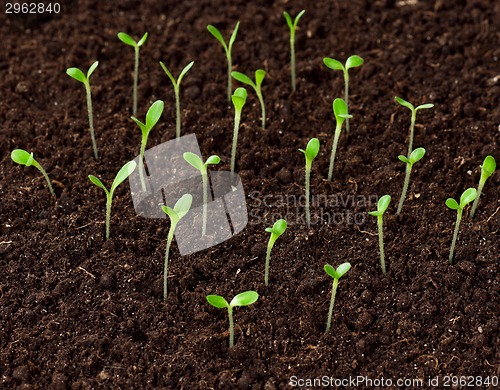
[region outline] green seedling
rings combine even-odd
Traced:
[[[383,195],[379,200],[377,206],[377,210],[369,212],[370,215],[377,217],[378,230],[379,240],[380,260],[380,264],[382,269],[383,274],[386,274],[385,258],[384,253],[383,228],[383,216],[389,205],[392,198],[388,195]]]
[[[493,174],[496,169],[496,162],[493,156],[489,155],[484,159],[483,165],[481,165],[481,175],[477,191],[477,195],[472,206],[470,214],[470,218],[473,218],[476,209],[478,204],[479,198],[482,192],[482,190],[487,179]]]
[[[406,172],[403,189],[398,205],[397,214],[401,213],[403,205],[409,185],[410,176],[413,165],[417,162],[422,159],[426,152],[426,150],[420,147],[416,149],[411,153],[409,158],[402,155],[397,156],[400,160],[406,164]]]
[[[226,299],[221,296],[215,295],[208,295],[206,298],[209,304],[217,308],[227,308],[228,312],[229,322],[229,334],[230,332],[229,346],[231,349],[234,345],[234,331],[233,312],[233,308],[239,306],[246,306],[250,305],[254,303],[258,300],[259,296],[257,292],[253,291],[247,291],[236,295],[229,304]]]
[[[262,123],[262,128],[265,129],[266,117],[265,105],[264,102],[261,89],[261,86],[266,74],[264,70],[260,69],[255,72],[255,83],[246,75],[242,73],[235,71],[231,72],[232,77],[241,82],[252,87],[255,91],[257,95],[261,107]]]
[[[334,114],[336,121],[336,127],[333,142],[331,155],[328,176],[328,180],[331,181],[333,176],[334,163],[335,159],[336,151],[342,128],[343,122],[352,116],[348,114],[347,108],[347,104],[342,99],[338,98],[333,101],[333,108]]]
[[[305,169],[305,185],[306,207],[306,220],[308,228],[310,228],[310,199],[310,174],[313,160],[315,159],[319,152],[320,144],[318,138],[312,138],[307,145],[306,150],[299,149],[300,152],[304,153],[306,162]]]
[[[152,104],[147,113],[146,116],[145,124],[133,116],[131,117],[141,130],[142,134],[141,145],[139,159],[139,173],[142,191],[146,191],[146,186],[144,176],[144,156],[148,138],[149,134],[152,129],[156,124],[160,118],[162,114],[164,107],[164,101],[158,100]]]
[[[168,300],[167,299],[167,289],[168,267],[168,263],[170,247],[173,239],[175,230],[178,223],[189,211],[191,207],[192,203],[192,195],[188,194],[184,194],[176,203],[173,209],[167,206],[161,206],[161,208],[164,212],[169,218],[171,222],[167,240],[165,256],[164,265],[164,301]]]
[[[235,170],[236,152],[238,136],[241,114],[243,108],[246,102],[247,92],[245,88],[241,87],[236,89],[232,97],[232,101],[235,109],[235,115],[234,126],[232,147],[231,156],[231,174],[234,175]]]
[[[208,165],[214,165],[219,164],[221,160],[220,160],[219,156],[215,155],[209,156],[204,164],[202,160],[198,155],[191,152],[185,152],[183,155],[184,160],[196,169],[200,171],[202,177],[203,195],[203,211],[202,234],[203,238],[206,234],[207,215],[208,197],[208,178],[207,169]]]
[[[175,97],[176,101],[176,138],[179,138],[181,134],[181,122],[180,99],[180,85],[182,80],[186,73],[190,70],[194,63],[194,61],[190,62],[181,72],[177,80],[173,77],[172,73],[168,70],[164,63],[160,61],[161,66],[171,81],[174,88]]]
[[[130,176],[130,175],[135,169],[137,165],[135,161],[128,161],[120,170],[116,176],[109,191],[107,189],[101,181],[101,180],[94,176],[90,174],[88,177],[93,184],[102,189],[103,189],[106,195],[107,202],[106,205],[106,240],[108,240],[110,236],[110,222],[111,214],[112,200],[114,192],[119,185]]]
[[[224,40],[221,33],[217,28],[212,25],[208,25],[207,29],[219,42],[222,46],[225,52],[228,66],[227,69],[228,80],[227,85],[227,95],[228,101],[231,101],[232,87],[232,79],[231,75],[232,69],[232,57],[231,55],[232,47],[236,39],[237,34],[240,22],[238,21],[230,37],[228,45]]]
[[[143,35],[141,39],[137,42],[129,35],[125,33],[121,32],[116,36],[125,44],[134,47],[135,57],[134,65],[133,84],[133,108],[132,115],[136,116],[137,112],[137,103],[138,99],[137,95],[138,83],[139,59],[139,54],[140,48],[146,41],[148,36],[147,32]]]
[[[89,126],[93,148],[95,159],[98,159],[98,151],[96,143],[94,130],[93,119],[92,100],[91,96],[90,77],[100,62],[95,61],[91,66],[87,72],[86,76],[80,69],[76,68],[69,68],[65,71],[69,76],[80,82],[84,84],[86,92],[87,106],[88,116],[89,122]]]
[[[269,264],[271,256],[271,252],[276,240],[284,233],[287,227],[287,223],[284,219],[280,219],[274,223],[272,227],[264,229],[266,232],[271,233],[268,243],[266,256],[265,271],[265,285],[268,286],[269,268]]]
[[[34,159],[33,154],[21,149],[16,149],[11,152],[11,159],[16,163],[22,165],[29,166],[33,166],[37,168],[42,174],[46,180],[51,194],[55,199],[55,194],[50,180],[46,172],[42,166]]]
[[[343,72],[344,78],[344,100],[348,109],[349,97],[349,69],[361,66],[365,62],[359,55],[354,55],[347,58],[345,65],[339,61],[332,58],[324,58],[323,60],[325,65],[329,68],[333,70],[339,70]],[[346,124],[346,135],[349,136],[349,120],[347,117]]]
[[[415,108],[412,104],[399,97],[395,96],[396,102],[402,106],[410,109],[411,113],[410,134],[408,152],[407,157],[408,159],[412,152],[414,134],[414,130],[416,119],[416,115],[418,110],[424,109],[428,109],[434,107],[434,104],[426,104],[420,105]]]
[[[332,289],[331,298],[328,316],[327,325],[325,333],[328,333],[330,329],[336,293],[340,278],[349,271],[351,267],[350,263],[347,262],[342,264],[335,270],[331,265],[327,264],[324,267],[325,272],[334,279]]]
[[[290,15],[285,11],[284,15],[287,24],[290,30],[290,54],[291,74],[291,78],[292,90],[295,91],[296,89],[296,80],[295,57],[295,34],[298,23],[300,19],[305,12],[303,9],[296,17],[293,21]]]
[[[460,223],[462,218],[463,210],[466,205],[474,200],[477,196],[477,192],[475,188],[469,188],[464,191],[460,198],[460,204],[454,198],[448,198],[445,203],[447,207],[453,210],[457,210],[457,216],[454,233],[451,246],[449,257],[449,263],[452,264],[453,257],[456,241],[458,235]]]

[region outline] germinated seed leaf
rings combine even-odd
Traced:
[[[247,291],[237,295],[231,300],[230,305],[231,307],[240,306],[247,306],[252,304],[258,300],[258,293],[254,291]]]
[[[348,115],[347,106],[344,100],[340,98],[336,98],[333,103],[333,109],[335,117],[337,122],[342,123],[344,122],[346,114],[347,115]]]
[[[208,303],[217,308],[225,308],[229,307],[229,305],[227,301],[222,297],[217,295],[208,295],[206,298],[208,302]]]
[[[129,161],[120,169],[113,182],[110,192],[113,193],[118,186],[125,180],[129,177],[132,172],[136,169],[137,163],[134,161]]]
[[[143,36],[139,41],[138,43],[137,41],[137,46],[139,47],[143,45],[146,41],[148,37],[148,33],[146,32]]]
[[[236,39],[237,33],[239,28],[240,22],[238,21],[231,35],[229,42],[229,50],[231,50],[232,46],[234,43]]]
[[[397,96],[395,96],[395,98],[396,102],[405,107],[411,110],[412,111],[414,111],[414,106],[412,104]]]
[[[339,279],[341,277],[350,270],[351,266],[351,264],[347,262],[342,264],[336,270]]]
[[[484,176],[486,180],[488,178],[493,174],[496,169],[496,162],[493,156],[489,155],[485,158],[485,159],[482,166],[481,165],[482,172],[482,176]]]
[[[302,17],[305,12],[305,10],[303,10],[296,16],[293,27],[294,29],[295,30],[301,17]]]
[[[309,161],[312,161],[318,155],[319,151],[320,144],[318,139],[317,138],[313,138],[308,142],[305,153],[306,157]]]
[[[260,87],[264,79],[266,74],[264,70],[260,69],[255,72],[255,78],[257,87],[261,88]]]
[[[215,155],[211,155],[211,156],[207,158],[206,162],[204,164],[205,166],[219,164],[221,160],[219,156]]]
[[[457,201],[456,200],[452,198],[448,198],[445,203],[447,207],[453,210],[457,210],[459,209],[459,205]]]
[[[426,151],[424,148],[420,147],[416,149],[412,151],[412,152],[409,159],[411,163],[411,164],[415,164],[417,162],[422,159],[426,152]]]
[[[97,62],[96,60],[91,66],[87,72],[87,79],[90,79],[90,77],[99,64],[98,60]]]
[[[185,152],[183,155],[184,160],[187,162],[196,169],[202,171],[204,167],[203,168],[203,163],[200,157],[197,155],[191,152]]]
[[[238,81],[251,86],[254,88],[256,88],[256,86],[254,82],[247,76],[244,74],[240,72],[234,71],[232,71],[231,74],[232,77]]]
[[[179,85],[180,85],[182,80],[184,76],[191,68],[194,64],[194,61],[192,61],[184,68],[179,76],[177,83]]]
[[[32,165],[33,161],[34,161],[33,154],[21,149],[16,149],[11,152],[11,159],[18,164],[28,166]]]
[[[428,109],[434,107],[434,104],[425,104],[417,106],[415,110],[426,109]]]
[[[168,69],[162,61],[159,62],[161,66],[169,78],[172,83],[175,89],[176,87],[177,89],[177,83],[171,72]]]
[[[384,213],[387,209],[390,203],[391,199],[390,195],[383,195],[379,200],[377,206],[378,211],[379,211],[382,213]]]
[[[383,212],[377,211],[372,211],[367,213],[369,214],[369,215],[378,217],[379,216],[383,215]]]
[[[274,223],[272,229],[271,227],[271,231],[276,237],[276,238],[280,237],[285,231],[287,227],[287,223],[286,220],[282,219],[280,219]]]
[[[120,40],[121,41],[126,44],[134,47],[138,45],[137,44],[133,38],[129,35],[123,32],[119,32],[117,35]]]
[[[335,279],[337,278],[337,273],[336,271],[331,265],[327,264],[323,266],[326,273],[330,276]]]
[[[140,128],[144,138],[146,136],[149,134],[149,131],[144,123],[143,124],[140,120],[133,116],[131,116],[131,118]]]
[[[212,25],[208,25],[207,28],[207,29],[220,43],[223,47],[226,52],[228,51],[228,48],[220,32],[216,27]]]
[[[398,156],[399,160],[400,160],[405,163],[407,164],[411,164],[410,160],[408,160],[408,158],[402,155],[400,155]]]
[[[84,74],[80,69],[76,68],[68,68],[66,71],[67,74],[71,77],[83,83],[85,83],[87,80]]]
[[[293,23],[291,17],[288,13],[289,12],[284,11],[283,14],[286,20],[286,22],[290,30],[294,29],[293,28]]]
[[[339,70],[344,71],[344,65],[339,61],[332,58],[324,58],[323,61],[326,66],[331,69],[335,70]]]
[[[156,124],[160,118],[162,114],[164,107],[164,102],[161,100],[156,100],[151,106],[148,110],[147,114],[146,115],[146,127],[149,132]]]
[[[361,57],[357,55],[353,55],[348,58],[346,62],[345,68],[348,69],[361,66],[364,62],[364,61]]]
[[[240,87],[235,90],[235,91],[232,96],[232,101],[236,111],[241,111],[246,102],[247,96],[247,92],[245,88],[244,87]]]
[[[171,221],[175,221],[175,223],[180,219],[176,211],[168,206],[164,205],[161,205],[163,206],[160,206],[162,210],[171,220]]]
[[[191,207],[192,203],[192,195],[190,194],[184,194],[176,203],[174,207],[174,210],[178,216],[179,219],[183,218],[189,211]]]
[[[475,188],[468,188],[468,189],[464,191],[465,192],[461,195],[460,202],[460,207],[463,208],[469,203],[473,201],[476,198],[477,192]]]
[[[107,194],[109,193],[107,189],[101,181],[96,177],[92,175],[89,175],[88,177],[91,182],[95,185],[104,190],[106,193]]]

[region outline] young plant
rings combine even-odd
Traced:
[[[266,232],[271,233],[268,243],[267,250],[265,268],[265,285],[268,286],[269,264],[271,256],[271,252],[276,240],[284,233],[287,227],[287,223],[284,219],[280,219],[274,223],[272,227],[264,229]]]
[[[237,34],[240,22],[238,21],[230,37],[228,45],[224,40],[221,33],[217,28],[212,25],[208,25],[207,29],[219,42],[222,46],[225,52],[228,66],[227,71],[228,78],[227,89],[227,95],[228,101],[231,101],[232,87],[232,79],[231,75],[232,69],[232,59],[231,55],[232,47],[236,39]]]
[[[87,104],[88,117],[89,121],[89,126],[93,148],[95,159],[98,159],[98,151],[96,143],[94,129],[93,120],[92,101],[91,96],[90,77],[100,62],[95,61],[91,66],[87,72],[86,76],[80,69],[76,68],[69,68],[65,71],[69,76],[80,82],[84,84],[86,92]]]
[[[483,165],[481,165],[481,175],[477,191],[477,195],[474,201],[470,214],[470,218],[473,218],[476,209],[478,204],[479,198],[482,192],[482,190],[487,179],[493,174],[496,169],[496,162],[493,156],[489,155],[484,159]]]
[[[16,163],[22,165],[29,166],[33,166],[37,168],[42,174],[46,180],[51,194],[55,199],[55,194],[50,180],[46,172],[40,164],[34,159],[33,154],[21,149],[16,149],[11,152],[11,159]]]
[[[285,11],[284,14],[287,24],[290,30],[290,54],[291,74],[291,78],[292,90],[295,91],[296,89],[296,81],[295,58],[295,34],[298,23],[300,19],[305,12],[303,9],[296,17],[293,22],[290,15]]]
[[[221,160],[220,160],[219,156],[215,155],[209,156],[204,164],[202,160],[198,155],[191,152],[185,152],[183,155],[184,160],[196,169],[200,171],[202,177],[203,195],[203,211],[202,234],[203,238],[206,234],[207,215],[208,197],[208,186],[209,188],[207,169],[208,165],[214,165],[219,164]]]
[[[125,44],[134,47],[135,57],[134,67],[133,82],[133,108],[132,115],[136,116],[137,112],[137,102],[138,98],[137,97],[138,82],[139,60],[139,54],[140,48],[146,41],[148,36],[147,32],[143,35],[141,39],[137,42],[129,35],[125,33],[121,32],[116,36]]]
[[[236,89],[232,97],[232,101],[235,109],[235,115],[234,126],[232,147],[231,156],[231,174],[234,175],[235,169],[236,152],[238,136],[241,114],[243,108],[246,102],[247,92],[245,88],[241,87]]]
[[[418,110],[425,109],[429,109],[435,106],[432,104],[426,104],[420,105],[415,108],[412,104],[399,97],[395,96],[396,102],[402,106],[410,109],[411,113],[410,134],[408,152],[407,157],[408,159],[413,150],[412,147],[413,146],[414,130],[416,119],[416,115]]]
[[[90,174],[88,177],[93,184],[102,189],[103,189],[106,195],[107,202],[106,205],[106,240],[108,240],[110,236],[110,222],[111,214],[112,200],[114,192],[119,185],[130,176],[130,175],[135,169],[137,165],[135,161],[128,161],[120,170],[116,176],[109,191],[107,189],[101,181],[101,180],[94,176]]]
[[[175,97],[176,101],[176,138],[179,138],[181,133],[181,122],[180,99],[180,85],[182,80],[186,73],[190,70],[194,63],[194,61],[190,62],[182,71],[179,76],[177,80],[173,77],[172,73],[168,70],[164,63],[160,61],[161,66],[171,81],[174,88]]]
[[[420,147],[416,149],[412,152],[408,158],[402,155],[397,156],[400,160],[406,164],[406,172],[403,189],[398,205],[397,214],[401,213],[403,205],[409,185],[410,176],[413,165],[421,159],[422,159],[426,152],[426,150]]]
[[[232,77],[241,82],[252,87],[255,91],[257,95],[261,107],[262,123],[262,128],[265,129],[266,117],[265,105],[264,102],[261,89],[261,86],[266,74],[264,70],[260,69],[255,72],[255,83],[246,75],[242,73],[235,71],[231,72]]]
[[[192,195],[188,194],[184,194],[176,203],[173,209],[165,205],[161,207],[164,212],[169,218],[171,222],[167,240],[165,256],[164,265],[164,301],[168,300],[167,299],[167,288],[168,266],[169,253],[171,244],[173,239],[175,230],[178,223],[189,211],[191,207],[192,201]]]
[[[463,210],[466,205],[474,200],[477,196],[477,192],[475,188],[469,188],[463,192],[460,198],[460,204],[454,198],[448,198],[445,203],[447,207],[453,210],[457,210],[457,216],[456,223],[449,256],[449,263],[452,263],[455,246],[459,230],[459,226],[462,218]]]
[[[387,209],[390,203],[391,199],[390,195],[383,195],[379,200],[377,206],[377,210],[369,212],[370,215],[377,217],[378,231],[379,239],[380,259],[380,263],[383,273],[386,274],[385,258],[384,253],[383,230],[383,215]]]
[[[250,305],[254,303],[258,300],[259,296],[257,292],[253,291],[247,291],[236,295],[229,304],[226,299],[221,296],[215,295],[208,295],[206,298],[209,304],[217,308],[227,308],[228,312],[229,322],[229,334],[230,332],[229,346],[231,349],[234,345],[234,331],[233,312],[233,308],[239,306],[246,306]]]
[[[325,65],[329,68],[333,70],[339,70],[343,72],[344,78],[344,100],[348,109],[349,97],[349,69],[361,66],[364,61],[359,55],[354,55],[347,58],[345,65],[339,61],[332,58],[324,58],[323,60]],[[349,136],[349,118],[346,121],[346,135]]]
[[[350,263],[347,262],[342,264],[335,270],[331,265],[327,264],[324,267],[325,272],[334,279],[332,289],[331,298],[328,316],[327,325],[325,333],[328,333],[330,329],[333,310],[335,299],[336,293],[340,278],[349,271],[351,267]]]
[[[310,202],[310,174],[313,160],[315,159],[319,152],[320,144],[318,138],[312,138],[307,145],[306,150],[299,149],[300,152],[304,153],[306,162],[305,169],[305,186],[306,208],[306,220],[308,228],[310,228],[310,208],[309,204]]]
[[[343,122],[352,116],[348,114],[347,108],[347,104],[342,99],[338,98],[333,101],[333,108],[334,114],[336,121],[336,126],[332,148],[328,176],[328,180],[331,181],[333,176],[334,163],[338,141],[341,133]]]
[[[133,116],[131,117],[141,130],[142,134],[141,145],[139,159],[139,173],[142,191],[146,191],[146,186],[144,176],[144,155],[149,134],[152,129],[156,124],[160,118],[162,114],[164,107],[164,101],[158,100],[152,104],[147,113],[146,116],[145,124]]]

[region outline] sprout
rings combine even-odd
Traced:
[[[93,122],[92,102],[91,95],[90,81],[90,77],[100,62],[96,61],[91,65],[85,77],[84,73],[80,69],[76,68],[68,68],[66,71],[67,74],[74,79],[83,83],[85,87],[86,92],[87,104],[88,117],[89,121],[89,126],[93,148],[95,159],[98,159],[98,151],[95,138]]]
[[[426,150],[420,147],[411,152],[410,157],[408,158],[402,155],[397,156],[400,160],[406,164],[406,172],[403,189],[398,205],[397,214],[400,214],[401,212],[406,195],[408,189],[410,176],[413,165],[415,163],[422,159],[426,152]]]
[[[229,322],[229,329],[230,335],[229,346],[231,349],[234,345],[234,332],[233,313],[233,308],[237,306],[246,306],[250,305],[254,303],[258,300],[259,296],[257,292],[253,291],[247,291],[236,295],[229,304],[226,299],[221,296],[215,295],[208,295],[206,298],[209,304],[217,308],[227,308],[228,312]]]
[[[470,214],[470,218],[473,218],[476,209],[478,204],[479,198],[482,192],[482,190],[487,179],[493,174],[496,169],[496,162],[493,156],[489,155],[484,159],[483,165],[481,165],[481,175],[477,191],[477,195],[474,201]]]
[[[265,77],[265,70],[260,69],[255,72],[255,83],[246,75],[242,73],[235,71],[231,72],[232,77],[241,82],[252,87],[255,91],[257,95],[261,107],[262,121],[262,128],[265,129],[266,117],[265,106],[261,90],[261,85]]]
[[[165,254],[164,267],[164,302],[167,298],[167,288],[168,266],[169,253],[171,244],[173,239],[175,230],[178,223],[189,211],[191,207],[192,201],[192,195],[188,194],[184,194],[176,203],[173,209],[167,206],[161,206],[161,208],[164,212],[170,219],[171,223],[167,239],[166,250]]]
[[[333,101],[333,109],[336,120],[336,126],[332,148],[331,156],[328,175],[328,180],[330,181],[332,180],[336,151],[338,142],[341,132],[342,127],[344,120],[353,117],[347,113],[347,104],[342,99],[338,98]]]
[[[142,133],[141,145],[139,159],[139,174],[141,183],[142,191],[146,191],[146,186],[144,176],[144,155],[149,134],[152,129],[156,124],[160,118],[164,108],[164,101],[158,100],[152,104],[147,113],[146,116],[145,124],[133,116],[131,117],[134,121],[140,128]]]
[[[135,52],[135,56],[133,86],[133,108],[132,115],[136,116],[137,112],[137,98],[138,80],[139,58],[139,53],[140,47],[146,42],[148,35],[147,31],[137,43],[131,36],[125,33],[121,32],[117,35],[121,42],[133,47]]]
[[[287,223],[284,219],[280,219],[275,222],[271,228],[266,228],[265,231],[272,234],[271,235],[268,242],[266,258],[265,269],[265,285],[268,286],[269,264],[272,249],[276,240],[284,233],[287,227]]]
[[[296,90],[295,57],[295,32],[299,21],[302,16],[305,12],[303,9],[296,17],[293,23],[291,17],[285,10],[284,14],[287,24],[290,30],[290,52],[291,74],[291,78],[292,90],[294,91]]]
[[[354,55],[347,58],[345,66],[339,61],[332,58],[324,58],[323,60],[325,65],[329,68],[333,70],[339,70],[343,72],[344,78],[344,99],[348,113],[349,87],[349,76],[348,72],[350,68],[358,67],[362,65],[364,61],[359,55]],[[349,136],[349,120],[347,117],[346,124],[346,135]]]
[[[207,216],[208,194],[208,180],[207,169],[208,165],[212,165],[219,164],[221,160],[218,155],[213,155],[209,156],[204,164],[202,160],[198,155],[191,152],[185,152],[183,155],[184,160],[196,169],[200,171],[202,177],[203,195],[203,211],[202,234],[203,238],[206,233]]]
[[[342,264],[335,270],[331,265],[327,264],[324,267],[325,272],[334,279],[332,289],[331,299],[330,304],[327,325],[325,333],[328,333],[330,329],[333,310],[335,300],[336,292],[340,278],[349,271],[351,267],[350,263],[347,262]]]
[[[37,168],[42,174],[46,180],[49,188],[49,190],[52,196],[55,197],[55,194],[50,180],[46,172],[40,164],[35,160],[33,156],[33,152],[30,153],[24,150],[20,149],[16,149],[11,152],[11,159],[16,163],[22,165],[29,166],[33,166]]]
[[[414,130],[416,118],[416,114],[418,110],[424,109],[428,109],[434,107],[434,105],[432,104],[424,104],[416,107],[416,108],[410,103],[401,98],[396,96],[395,98],[396,102],[405,107],[409,109],[410,109],[411,113],[410,136],[409,143],[407,159],[408,157],[408,160],[413,150],[412,147],[413,146]]]
[[[464,191],[460,198],[460,205],[456,200],[452,198],[448,198],[445,203],[447,207],[453,210],[457,210],[457,216],[455,228],[449,256],[449,263],[451,264],[453,259],[453,255],[460,224],[463,212],[464,207],[469,203],[473,201],[477,196],[477,190],[473,188],[469,188]]]
[[[387,209],[392,198],[388,195],[383,195],[379,200],[377,206],[377,210],[369,212],[370,215],[377,217],[379,238],[380,260],[380,264],[384,275],[386,273],[385,258],[384,253],[383,230],[383,215]]]
[[[219,41],[223,48],[225,52],[228,66],[227,71],[228,76],[227,95],[228,101],[232,100],[231,99],[232,89],[232,79],[231,75],[232,69],[232,60],[231,55],[232,47],[235,41],[239,26],[240,22],[238,21],[231,35],[228,46],[227,45],[218,29],[212,25],[207,25],[207,30]]]
[[[232,101],[235,109],[235,115],[233,137],[232,149],[231,154],[231,174],[234,175],[235,169],[236,152],[238,136],[240,122],[242,109],[246,102],[247,92],[245,88],[241,87],[236,89],[232,97]]]
[[[309,206],[310,188],[310,172],[312,167],[312,163],[318,154],[320,145],[318,138],[312,138],[307,145],[306,150],[299,149],[300,152],[304,153],[306,162],[305,171],[305,185],[306,207],[306,220],[308,228],[310,228],[310,210]]]
[[[126,180],[135,169],[137,165],[135,161],[128,161],[120,170],[116,176],[109,191],[107,189],[101,181],[101,180],[94,176],[90,174],[88,177],[92,183],[105,191],[107,201],[106,208],[106,240],[108,240],[110,236],[110,220],[111,214],[112,200],[113,194],[117,187],[125,180]]]
[[[176,101],[176,138],[179,138],[181,133],[181,121],[180,102],[179,91],[181,82],[186,73],[190,70],[194,63],[194,61],[190,62],[181,72],[177,80],[173,76],[164,64],[164,63],[160,61],[161,66],[171,81],[174,88],[175,97]]]

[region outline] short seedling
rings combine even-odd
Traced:
[[[290,54],[291,74],[291,78],[292,90],[295,91],[296,89],[296,80],[295,57],[295,34],[298,23],[300,19],[305,12],[303,9],[296,17],[293,21],[290,15],[285,11],[284,15],[287,24],[290,30]]]
[[[464,207],[469,203],[476,199],[477,193],[476,188],[469,188],[462,193],[460,200],[460,205],[456,200],[452,198],[448,198],[445,203],[447,207],[453,210],[457,210],[457,216],[455,228],[451,246],[449,257],[449,263],[452,263],[455,246],[459,230],[459,226],[461,221]]]
[[[336,293],[340,278],[349,271],[351,267],[350,263],[347,262],[342,264],[335,270],[331,265],[327,264],[324,267],[325,272],[334,279],[332,289],[331,298],[328,316],[327,324],[325,333],[328,333],[330,329]]]
[[[160,61],[161,66],[171,81],[174,88],[175,97],[176,101],[176,138],[179,138],[181,134],[181,122],[180,99],[180,85],[182,80],[186,73],[190,70],[194,63],[194,61],[190,62],[182,71],[179,76],[177,80],[173,77],[172,73],[168,70],[164,63]]]
[[[254,303],[258,300],[259,296],[257,292],[253,291],[247,291],[236,295],[229,304],[226,299],[221,296],[215,295],[208,295],[206,298],[209,304],[217,308],[227,308],[228,312],[229,322],[229,334],[230,332],[229,346],[231,349],[234,345],[234,331],[233,312],[233,308],[239,306],[246,306],[250,305]]]
[[[274,223],[272,227],[266,228],[266,232],[271,233],[268,243],[267,250],[265,268],[265,285],[268,286],[269,268],[269,264],[271,256],[271,252],[276,240],[284,233],[287,227],[287,223],[284,219],[280,219]]]
[[[378,231],[379,239],[380,259],[380,263],[382,270],[383,274],[386,274],[385,258],[384,253],[383,228],[383,215],[387,209],[390,203],[391,199],[390,195],[383,195],[379,200],[377,206],[377,210],[369,212],[370,215],[377,217]]]
[[[231,156],[231,173],[234,177],[235,168],[236,154],[237,142],[242,109],[246,102],[247,92],[245,88],[241,87],[236,89],[232,97],[232,101],[235,109],[235,113],[234,126],[232,147]]]
[[[173,209],[167,206],[160,206],[164,212],[169,218],[171,222],[167,240],[165,256],[164,265],[164,301],[168,300],[167,299],[167,289],[168,267],[168,263],[170,247],[173,239],[175,230],[178,223],[189,211],[191,207],[192,201],[192,195],[188,194],[184,194],[176,203]]]
[[[407,157],[408,159],[412,152],[414,134],[414,130],[416,119],[416,114],[418,110],[425,109],[429,109],[435,106],[432,104],[426,104],[420,105],[415,108],[412,104],[399,97],[396,96],[395,99],[397,103],[406,108],[410,109],[411,113],[410,134],[408,152]]]
[[[86,92],[87,104],[88,117],[89,121],[89,126],[93,148],[95,158],[98,159],[98,151],[96,143],[94,129],[93,120],[92,101],[91,96],[90,77],[99,64],[97,60],[91,66],[87,72],[86,76],[80,69],[76,68],[68,68],[66,71],[67,74],[74,79],[83,83],[85,87]]]
[[[40,164],[34,159],[33,154],[21,149],[16,149],[11,152],[11,159],[16,163],[22,165],[29,166],[33,166],[37,168],[42,174],[46,180],[49,188],[49,190],[52,196],[55,197],[55,194],[50,180],[46,172]]]
[[[219,164],[221,160],[220,160],[219,156],[215,155],[209,156],[204,164],[202,160],[198,155],[191,152],[185,152],[183,155],[184,160],[196,169],[200,171],[202,179],[203,193],[203,211],[202,234],[203,238],[206,234],[207,215],[208,197],[208,191],[209,187],[207,170],[208,165],[214,165]]]
[[[482,192],[482,190],[487,179],[493,174],[496,169],[496,162],[493,156],[489,155],[484,159],[483,165],[481,165],[481,175],[477,191],[477,195],[472,207],[470,214],[470,218],[473,218],[476,209],[478,204],[479,198]]]
[[[397,156],[400,160],[406,164],[406,172],[403,189],[398,205],[397,214],[401,213],[403,205],[409,185],[410,176],[413,165],[421,159],[422,159],[426,152],[426,150],[420,147],[416,149],[411,153],[409,158],[402,155]]]
[[[160,118],[162,114],[164,107],[164,101],[158,100],[152,104],[147,113],[146,116],[145,124],[133,116],[131,117],[134,121],[140,128],[142,133],[141,145],[139,159],[139,173],[142,191],[146,191],[146,187],[144,175],[144,156],[148,138],[149,134],[152,129],[156,124]]]
[[[101,180],[96,177],[92,175],[88,176],[91,182],[101,189],[103,189],[106,195],[107,202],[106,205],[106,240],[108,240],[110,236],[110,222],[111,214],[112,200],[114,192],[119,185],[130,176],[130,175],[135,169],[137,165],[135,161],[128,161],[120,170],[116,176],[109,191],[107,189],[101,181]]]
[[[334,162],[339,138],[341,133],[343,122],[352,116],[348,114],[347,109],[347,104],[342,99],[338,98],[333,101],[333,109],[336,121],[336,127],[333,142],[330,162],[328,176],[328,180],[331,181],[333,176]]]
[[[307,145],[306,150],[299,149],[300,152],[304,153],[306,162],[305,169],[305,186],[306,208],[306,222],[309,229],[310,227],[310,199],[310,174],[313,160],[315,159],[319,152],[320,144],[318,138],[312,138]]]
[[[345,65],[339,61],[332,58],[324,58],[324,64],[329,68],[333,70],[339,70],[343,72],[344,78],[344,100],[348,109],[349,101],[349,69],[361,66],[365,62],[359,55],[354,55],[347,58]],[[349,137],[349,118],[346,121],[346,136]]]
[[[225,52],[227,60],[227,66],[228,64],[227,71],[228,78],[227,87],[227,97],[229,102],[231,100],[232,88],[232,79],[231,75],[232,69],[232,57],[231,55],[232,47],[236,39],[237,34],[240,22],[238,21],[230,37],[228,45],[224,40],[221,33],[217,28],[212,25],[208,25],[207,29],[219,42],[222,46]]]
[[[255,72],[255,83],[246,75],[242,73],[235,71],[231,72],[232,77],[241,82],[252,87],[255,91],[257,95],[261,107],[262,123],[262,128],[265,129],[266,117],[265,105],[264,102],[261,89],[261,86],[266,74],[264,70],[260,69]]]
[[[135,56],[134,68],[133,81],[133,108],[132,115],[136,116],[137,112],[137,103],[138,99],[137,95],[138,83],[139,59],[139,54],[140,48],[146,41],[148,36],[147,32],[143,35],[141,39],[137,42],[129,35],[125,33],[122,32],[118,33],[118,38],[124,43],[134,48]]]

